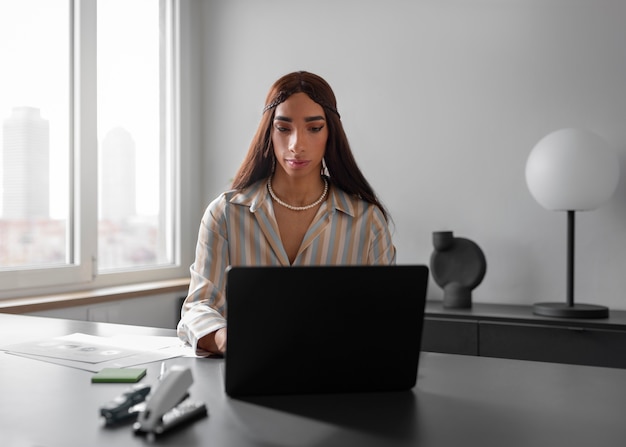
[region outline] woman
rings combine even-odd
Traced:
[[[198,355],[223,354],[226,348],[225,268],[230,265],[278,265],[282,266],[336,264],[394,264],[396,254],[388,227],[388,214],[356,164],[341,123],[334,94],[327,82],[317,75],[302,71],[285,75],[274,83],[268,94],[260,123],[247,154],[234,179],[231,190],[222,194],[207,207],[200,225],[195,261],[190,269],[191,275],[189,294],[184,303],[178,328],[179,337],[193,347]]]

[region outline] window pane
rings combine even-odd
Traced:
[[[97,14],[98,82],[99,193],[98,264],[99,271],[172,264],[171,238],[166,234],[173,229],[167,220],[171,215],[166,208],[170,194],[168,176],[171,170],[167,162],[170,149],[167,144],[167,128],[163,112],[166,108],[167,88],[165,50],[167,39],[161,39],[161,2],[153,0],[109,0],[98,2]]]
[[[70,184],[69,180],[70,152],[70,60],[71,36],[69,0],[24,0],[16,1],[0,0],[0,58],[2,65],[0,72],[0,269],[48,265],[62,265],[72,262],[69,248],[70,208]]]

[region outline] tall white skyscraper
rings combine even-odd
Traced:
[[[135,143],[130,133],[125,129],[119,127],[109,130],[103,139],[100,157],[100,181],[101,219],[115,221],[127,219],[136,215],[136,155]]]
[[[49,219],[50,197],[49,199],[50,163],[49,122],[41,117],[40,109],[32,107],[13,107],[12,115],[3,121],[3,218],[16,220],[40,218]]]

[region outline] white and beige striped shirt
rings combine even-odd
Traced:
[[[260,181],[241,191],[229,191],[222,194],[207,207],[201,222],[196,249],[195,260],[190,269],[191,275],[189,293],[183,305],[180,321],[177,328],[179,337],[194,348],[198,355],[208,355],[196,346],[201,337],[226,325],[225,271],[228,266],[255,265],[299,266],[304,265],[384,265],[395,264],[396,254],[387,222],[379,208],[346,193],[334,186],[330,187],[328,200],[323,202],[305,235],[293,264],[289,260],[281,241],[271,199],[266,188],[266,181]]]

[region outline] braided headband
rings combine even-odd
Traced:
[[[267,105],[263,108],[262,113],[264,113],[269,110],[277,106],[286,100],[290,95],[296,92],[289,92],[281,91],[272,102]],[[326,102],[321,100],[315,95],[309,92],[302,92],[307,94],[312,100],[324,108],[329,110],[334,113],[340,118],[342,118],[336,108]]]

